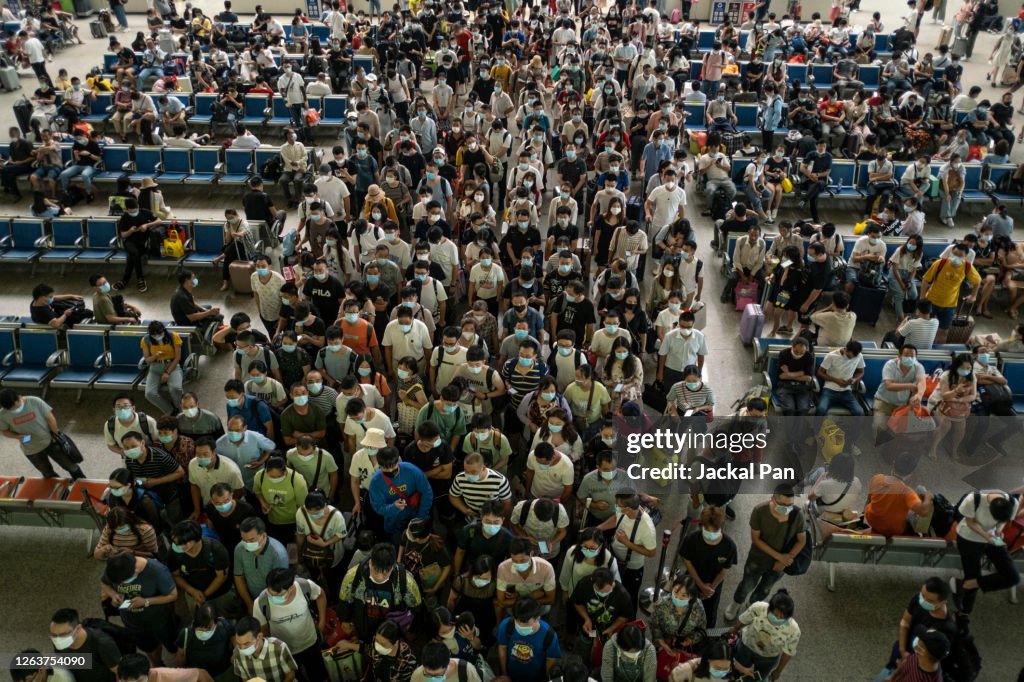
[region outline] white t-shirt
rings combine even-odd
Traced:
[[[420,304],[433,315],[435,321],[439,321],[440,309],[440,303],[447,301],[448,296],[443,282],[437,280],[429,276],[426,281],[422,282],[419,299]]]
[[[524,500],[515,505],[510,518],[513,523],[523,528],[530,537],[536,540],[545,542],[546,547],[538,549],[538,555],[550,559],[558,556],[560,549],[560,542],[551,543],[550,541],[556,534],[559,529],[569,527],[569,517],[563,505],[558,504],[557,518],[551,521],[542,521],[538,519],[534,509],[534,500]],[[524,524],[520,524],[525,505],[531,505]]]
[[[296,514],[296,527],[297,533],[307,536],[314,532],[326,541],[338,537],[344,538],[348,535],[346,525],[341,511],[329,505],[323,511],[323,516],[319,519],[310,519],[312,526],[307,524],[304,509],[300,507]],[[344,553],[344,543],[339,541],[332,546],[334,553],[334,558],[332,566],[337,566],[342,560]],[[325,525],[328,519],[330,514],[330,522]]]
[[[366,448],[361,448],[353,454],[349,470],[350,476],[358,478],[360,490],[369,490],[370,479],[375,471],[379,468],[375,461],[376,455],[372,460]]]
[[[424,357],[424,349],[432,346],[430,335],[426,326],[421,320],[412,319],[412,329],[407,333],[403,333],[399,327],[399,320],[395,319],[387,324],[382,341],[383,347],[392,347],[392,357],[396,367],[399,360],[406,355],[411,356],[418,361],[422,361]]]
[[[981,490],[978,495],[970,494],[963,498],[958,508],[961,514],[966,518],[971,518],[985,530],[994,530],[999,524],[991,515],[991,503],[987,498],[988,494],[997,493],[1006,496],[1005,492],[997,490]],[[957,527],[957,535],[965,540],[978,543],[987,543],[989,539],[970,528],[966,522],[960,522]],[[1019,500],[1015,500],[1012,516],[1016,516],[1019,509]],[[978,497],[978,504],[974,501]]]
[[[469,275],[469,282],[475,285],[475,297],[482,299],[489,300],[497,297],[499,284],[504,285],[506,281],[505,273],[501,267],[493,263],[488,271],[479,262],[471,268]]]
[[[370,384],[359,384],[361,391],[361,396],[350,396],[339,392],[335,402],[335,409],[338,422],[344,422],[346,418],[345,412],[345,408],[350,400],[355,397],[360,397],[366,406],[383,409],[385,401],[376,387]]]
[[[574,469],[572,460],[568,457],[559,453],[557,461],[552,463],[547,469],[540,469],[534,453],[530,452],[527,461],[527,469],[533,472],[533,480],[531,488],[531,492],[534,497],[549,497],[553,499],[560,499],[566,486],[572,486],[574,479]]]
[[[344,430],[345,435],[350,435],[355,436],[358,442],[366,433],[369,428],[377,428],[382,430],[386,438],[395,438],[395,432],[390,418],[383,412],[372,407],[372,416],[362,424],[358,424],[351,418],[346,419]]]
[[[262,624],[269,623],[271,635],[286,642],[290,650],[298,652],[303,651],[315,644],[317,640],[317,629],[309,608],[309,601],[315,601],[321,593],[321,588],[314,582],[308,580],[310,597],[308,602],[298,582],[294,586],[295,593],[290,603],[282,604],[272,604],[269,600],[269,593],[265,590],[257,598],[253,608],[253,616]],[[261,607],[265,603],[266,609]]]
[[[688,204],[685,190],[677,185],[671,192],[662,184],[651,192],[648,199],[654,208],[652,216],[652,229],[659,229],[665,225],[673,222],[677,216],[680,206],[684,207]]]
[[[822,361],[821,367],[831,376],[843,379],[851,379],[857,370],[865,367],[863,353],[851,358],[846,356],[840,348],[828,353]],[[852,386],[842,386],[830,381],[826,381],[823,387],[836,391],[852,391]]]
[[[628,539],[632,537],[632,543],[653,551],[656,546],[656,533],[654,525],[649,515],[645,512],[638,515],[636,519],[630,519],[624,514],[619,514],[616,522],[615,531],[622,530]],[[628,548],[616,539],[612,544],[612,550],[621,565],[624,560],[626,569],[639,569],[643,567],[647,557],[640,553],[635,551],[630,552]],[[634,538],[633,533],[634,527],[639,524]],[[625,559],[628,552],[628,560]]]

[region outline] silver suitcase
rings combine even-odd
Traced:
[[[158,43],[159,49],[165,53],[168,56],[175,51],[175,43],[171,31],[166,29],[163,29],[159,31]]]
[[[20,77],[14,67],[10,66],[2,66],[0,69],[0,86],[6,91],[13,91],[21,88]]]

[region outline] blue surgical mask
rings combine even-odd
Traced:
[[[495,535],[500,532],[503,524],[487,524],[482,524],[482,528],[485,534],[490,537]]]
[[[528,636],[533,634],[534,630],[532,626],[523,626],[516,622],[515,627],[516,633],[522,636]]]
[[[533,359],[520,357],[518,360],[518,364],[523,367],[531,367],[533,364]],[[518,337],[518,333],[517,331],[517,339]]]
[[[557,394],[553,392],[545,392],[540,394],[543,399],[550,402],[554,400]]]
[[[978,362],[983,365],[988,365],[990,361],[991,357],[989,353],[979,353],[977,357]]]
[[[134,413],[133,408],[129,407],[124,408],[116,408],[116,415],[120,420],[125,421],[131,419]]]
[[[244,435],[243,432],[229,431],[228,434],[229,440],[234,443],[242,442],[241,441]]]
[[[238,408],[240,404],[240,399],[226,399],[226,403],[227,407],[232,408]]]
[[[926,611],[930,612],[936,609],[937,605],[932,603],[928,601],[919,593],[917,598],[919,606]]]
[[[610,324],[605,326],[605,331],[609,334],[616,334],[619,329],[619,325]]]
[[[600,549],[592,549],[584,547],[581,547],[581,553],[586,559],[591,559],[596,557],[600,551]]]
[[[280,605],[284,604],[287,598],[287,595],[268,595],[269,602],[276,605]]]
[[[135,447],[133,448],[128,448],[124,450],[124,456],[128,459],[134,460],[140,458],[142,454],[142,447]]]
[[[220,513],[226,513],[230,512],[233,506],[233,501],[229,501],[223,504],[214,505],[215,510]]]
[[[786,618],[779,618],[773,613],[769,611],[767,617],[770,623],[777,626],[785,624],[790,619]]]
[[[917,360],[913,357],[908,356],[904,356],[900,358],[901,365],[905,367],[913,367],[916,361]]]
[[[690,601],[689,599],[681,599],[672,594],[671,598],[673,605],[679,608],[685,607],[689,605]]]
[[[712,542],[716,541],[722,537],[722,531],[710,531],[702,529],[702,535],[705,540]]]
[[[732,672],[728,669],[723,670],[711,668],[709,668],[709,672],[712,678],[719,679],[724,679]]]
[[[697,391],[700,387],[700,382],[685,382],[686,388],[691,391]]]
[[[548,428],[551,433],[559,433],[563,430],[563,425],[558,425],[549,423]]]
[[[970,375],[971,371],[970,369],[966,369],[960,368],[961,369],[957,369],[957,374],[962,377],[965,377]]]
[[[914,243],[910,243],[906,244],[906,250],[909,252],[915,252],[917,249],[917,245]]]
[[[117,498],[123,497],[126,495],[129,489],[128,487],[122,487],[118,488],[110,488],[110,494]]]
[[[308,404],[308,395],[300,395],[293,398],[293,403],[298,406],[304,406]]]
[[[457,408],[457,406],[453,405],[448,405],[443,408],[444,413],[447,414],[454,414]]]
[[[560,356],[566,357],[573,353],[573,348],[561,347],[561,346],[557,350]]]
[[[99,288],[101,293],[108,293],[111,291],[112,287],[109,282],[106,282]]]
[[[256,272],[257,272],[258,276],[263,277],[264,277],[268,276],[270,271],[269,268],[257,268]]]

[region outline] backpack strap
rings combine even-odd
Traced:
[[[536,500],[530,500],[525,502],[520,514],[519,521],[518,525],[525,527],[529,514],[535,501]]]
[[[323,453],[322,448],[317,447],[317,460],[313,482],[311,487],[313,488],[317,487],[318,482],[322,464],[323,460]],[[307,519],[308,522],[308,516]]]
[[[468,682],[468,664],[465,660],[461,659],[457,659],[458,678],[459,682]]]

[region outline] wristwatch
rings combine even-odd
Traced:
[[[144,607],[147,608],[150,606],[150,599],[147,598],[144,602]]]

